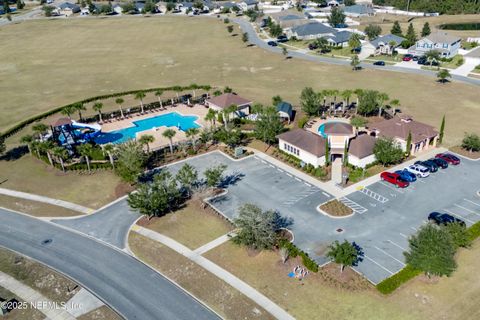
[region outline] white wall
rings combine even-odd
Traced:
[[[365,168],[365,166],[369,164],[374,162],[376,160],[374,154],[368,156],[361,159],[353,155],[349,154],[348,157],[348,162],[352,165],[356,166],[357,167]]]
[[[285,141],[281,139],[279,139],[279,149],[298,158],[303,161],[303,162],[308,163],[316,167],[319,166],[323,166],[325,163],[325,158],[324,156],[320,157],[318,157]],[[285,144],[287,144],[296,148],[299,150],[299,155],[297,155],[285,149]]]

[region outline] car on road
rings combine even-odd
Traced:
[[[465,227],[466,225],[464,221],[445,213],[433,212],[428,215],[428,220],[435,223],[439,225],[446,225],[450,223],[458,223],[463,226]]]
[[[269,41],[266,43],[270,46],[274,47],[278,46],[277,42],[273,41]]]
[[[328,48],[324,48],[320,50],[319,53],[324,54],[332,52],[330,51],[332,50]]]
[[[382,172],[380,176],[381,180],[388,182],[394,185],[398,188],[405,188],[409,186],[409,182],[402,180],[399,174],[395,173],[387,172]]]
[[[450,164],[455,165],[459,165],[461,161],[460,160],[459,158],[451,154],[447,153],[440,153],[435,156],[435,158],[439,158],[444,160],[448,162]]]
[[[409,54],[408,54],[404,55],[404,56],[402,60],[405,61],[411,61],[413,59],[413,55]]]
[[[426,160],[424,161],[416,161],[415,164],[421,165],[427,168],[432,173],[434,173],[438,171],[438,167],[436,163],[430,160]]]
[[[287,42],[288,40],[287,36],[285,35],[281,35],[277,37],[277,42],[282,43]]]
[[[413,173],[405,169],[401,170],[398,170],[394,172],[399,175],[402,180],[409,182],[414,182],[418,179],[417,178],[416,174]]]
[[[424,178],[428,177],[430,173],[428,168],[425,167],[421,165],[413,164],[404,169],[414,174],[418,177]]]
[[[380,66],[385,66],[385,62],[383,61],[377,61],[373,63],[373,65]]]
[[[448,162],[446,160],[439,158],[433,158],[429,160],[433,161],[439,168],[445,169],[448,168]]]

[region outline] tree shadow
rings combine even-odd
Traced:
[[[275,211],[275,217],[274,219],[276,228],[278,229],[287,228],[293,225],[294,219],[291,217],[285,217],[281,215],[279,211]]]
[[[254,44],[248,44],[247,47],[254,47],[256,45]]]
[[[353,266],[358,266],[358,263],[363,261],[365,255],[363,249],[355,242],[351,243],[356,250],[357,252],[357,258],[355,262],[354,260]]]
[[[443,84],[450,83],[451,81],[447,79],[438,79],[437,82]]]
[[[233,173],[226,176],[223,179],[220,183],[219,187],[223,188],[227,188],[229,186],[235,185],[236,183],[242,179],[245,175],[245,174],[238,172],[233,172]]]
[[[9,161],[14,161],[19,159],[23,156],[29,152],[27,146],[19,146],[12,149],[8,150],[5,154],[0,157],[0,160]]]

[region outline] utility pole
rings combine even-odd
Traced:
[[[407,0],[407,12],[409,12],[410,1],[412,0]]]

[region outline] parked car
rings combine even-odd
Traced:
[[[288,41],[288,39],[286,35],[281,35],[277,37],[277,42],[283,43]]]
[[[429,169],[421,165],[414,164],[404,168],[408,171],[414,174],[418,177],[425,178],[429,176]]]
[[[320,50],[319,53],[324,54],[332,52],[330,51],[332,50],[328,48],[324,48]]]
[[[428,168],[431,173],[434,173],[438,171],[438,167],[434,162],[430,160],[425,160],[427,161],[416,161],[415,164],[421,165],[427,168]]]
[[[399,175],[402,180],[409,182],[415,182],[417,179],[416,174],[415,174],[411,172],[406,169],[402,169],[404,170],[398,170],[394,172]]]
[[[374,65],[381,66],[385,66],[385,62],[383,61],[377,61],[372,64]]]
[[[446,225],[450,223],[454,223],[455,222],[460,224],[465,227],[466,225],[464,221],[445,213],[433,212],[428,215],[428,220],[435,223],[439,225]]]
[[[439,168],[445,169],[448,168],[448,162],[446,160],[439,158],[433,158],[429,160],[433,161]]]
[[[318,45],[315,43],[310,43],[308,46],[309,50],[314,50],[318,49]]]
[[[453,165],[459,165],[460,163],[460,159],[457,157],[451,154],[447,153],[440,153],[435,156],[436,158],[440,158],[444,160]]]
[[[404,55],[404,56],[402,60],[405,61],[411,61],[413,59],[413,55],[409,54],[408,54]]]
[[[273,41],[269,41],[266,43],[270,46],[271,46],[275,47],[278,46],[277,42]]]
[[[381,180],[388,182],[395,185],[395,187],[400,188],[405,188],[409,186],[409,182],[402,180],[399,174],[395,173],[387,172],[382,172],[380,176]]]
[[[414,61],[418,61],[421,57],[417,56],[413,56],[412,60]]]
[[[352,49],[351,48],[351,53],[356,53],[357,54],[361,52],[361,47],[357,47]]]

